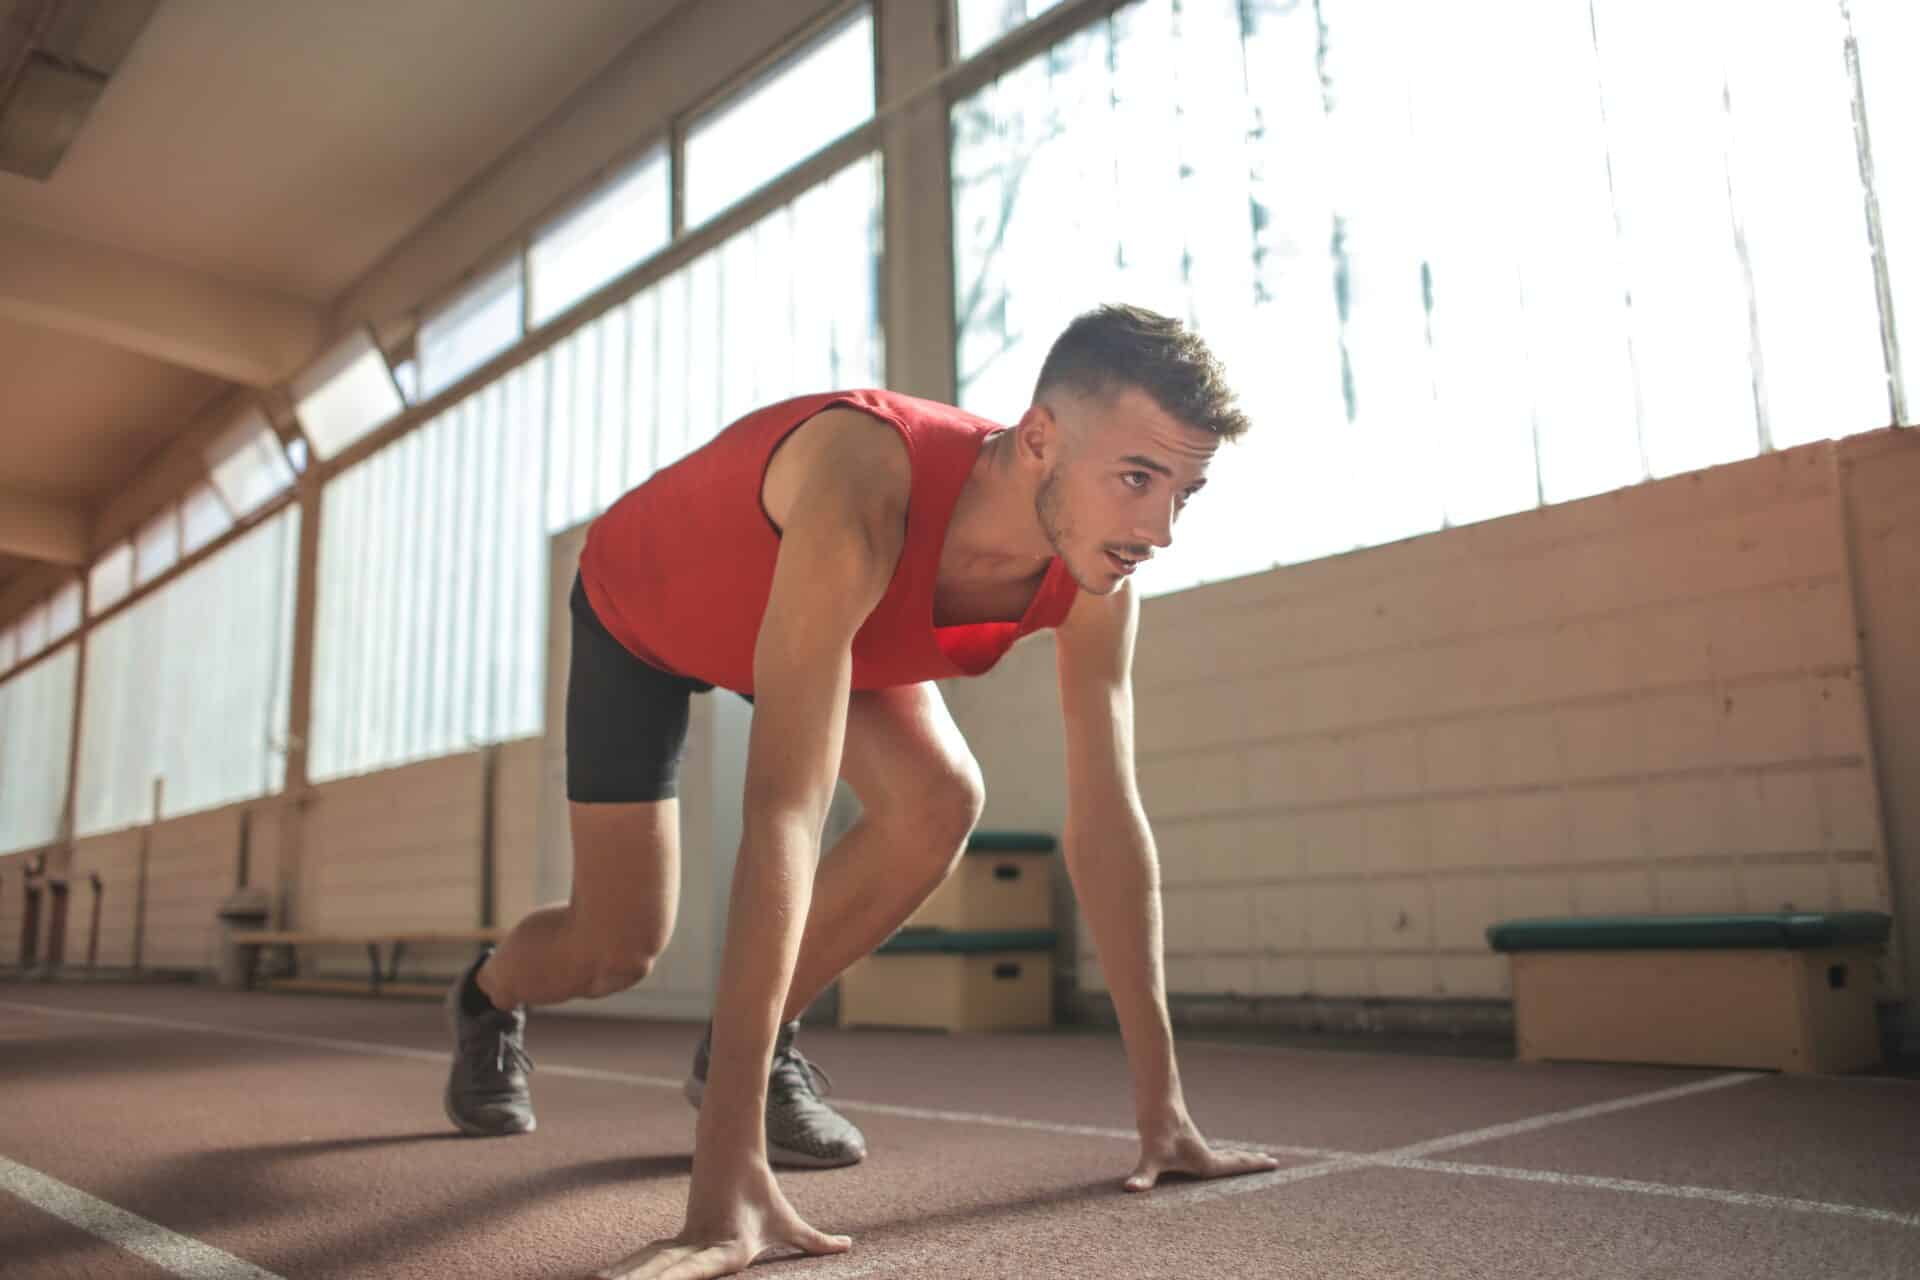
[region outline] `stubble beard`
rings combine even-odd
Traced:
[[[1050,470],[1040,483],[1035,498],[1036,517],[1055,556],[1059,558],[1080,590],[1102,596],[1116,587],[1118,582],[1089,583],[1067,550],[1066,543],[1073,533],[1065,517],[1057,483],[1057,470]]]

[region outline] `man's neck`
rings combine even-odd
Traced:
[[[1024,581],[1040,574],[1053,553],[1036,514],[1035,494],[1025,474],[1013,464],[1011,431],[1002,430],[987,439],[960,493],[951,516],[940,561],[940,578],[959,583],[986,585]]]

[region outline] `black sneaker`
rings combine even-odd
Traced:
[[[505,1136],[530,1132],[536,1127],[527,1076],[534,1066],[523,1045],[526,1016],[524,1010],[502,1011],[490,1008],[478,1015],[467,1012],[463,997],[478,970],[492,952],[490,947],[455,982],[444,1001],[455,1047],[444,1102],[447,1117],[464,1133],[473,1136]]]
[[[769,1080],[766,1127],[769,1163],[793,1167],[828,1168],[857,1164],[866,1157],[866,1142],[858,1128],[822,1100],[821,1090],[832,1088],[829,1076],[803,1056],[792,1043],[799,1026],[798,1020],[782,1026],[777,1037]],[[709,1063],[710,1030],[696,1049],[692,1070],[683,1087],[683,1095],[696,1109],[701,1105]]]

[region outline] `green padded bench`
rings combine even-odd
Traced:
[[[1492,949],[1510,956],[1520,1060],[1593,1060],[1772,1069],[1790,1072],[1839,1072],[1874,1066],[1881,1058],[1875,1012],[1876,966],[1891,930],[1891,917],[1879,912],[1577,917],[1505,921],[1486,930]]]
[[[935,1028],[950,1031],[996,1031],[1044,1028],[1051,1025],[1052,963],[1057,934],[1050,929],[965,930],[906,928],[842,975],[839,1025]]]

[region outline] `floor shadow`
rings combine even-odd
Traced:
[[[271,1195],[272,1171],[302,1161],[429,1144],[480,1144],[451,1130],[322,1139],[217,1148],[147,1165],[136,1177],[89,1190],[110,1203],[134,1210],[155,1200],[156,1189],[192,1186],[194,1209],[158,1217],[166,1228],[200,1240],[226,1226],[283,1218],[338,1224],[331,1232],[288,1232],[289,1248],[260,1252],[248,1260],[286,1276],[302,1276],[324,1268],[338,1271],[344,1259],[366,1258],[371,1249],[388,1258],[416,1253],[440,1241],[479,1231],[504,1213],[520,1211],[537,1200],[556,1199],[613,1184],[636,1184],[691,1176],[691,1155],[685,1152],[619,1156],[563,1166],[494,1186],[425,1215],[386,1219],[358,1204],[336,1217],[332,1206],[309,1195]],[[75,1245],[72,1234],[56,1232],[9,1243],[4,1252],[7,1273],[32,1274],[31,1265],[65,1258]]]

